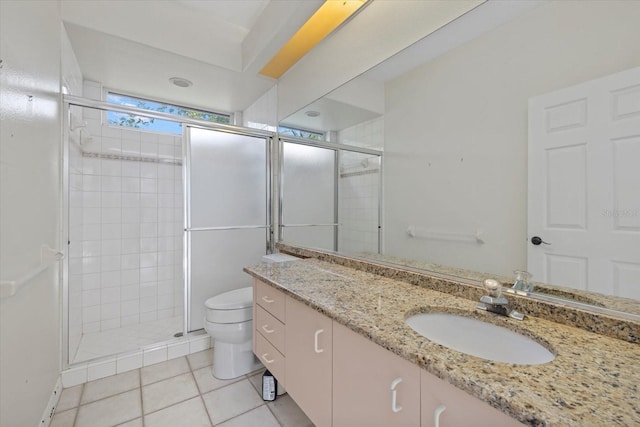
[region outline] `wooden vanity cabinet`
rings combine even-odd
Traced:
[[[342,325],[334,322],[333,331],[334,348],[333,357],[333,427],[373,426],[418,426],[420,422],[420,368],[361,336]]]
[[[458,427],[463,426],[486,427],[523,427],[520,422],[450,384],[424,370],[420,370],[421,394],[421,427]]]
[[[260,281],[254,280],[254,353],[286,389],[298,405],[317,427],[389,426],[408,427],[456,427],[473,426],[502,427],[523,426],[518,421],[378,345],[299,301]]]
[[[254,324],[253,345],[253,352],[265,366],[275,377],[281,385],[286,387],[285,356],[285,294],[255,279],[254,284],[254,295],[253,320]]]
[[[286,318],[285,331],[286,337],[285,342],[287,390],[290,395],[311,421],[318,427],[332,426],[332,364],[333,346],[332,329],[333,321],[328,317],[316,311],[304,304],[288,296],[286,296]]]

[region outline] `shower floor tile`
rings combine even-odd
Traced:
[[[183,320],[182,316],[177,316],[171,318],[161,319],[150,322],[126,326],[119,328],[99,332],[83,334],[75,356],[72,363],[78,363],[100,357],[132,351],[142,348],[149,345],[168,340],[174,337],[174,334],[182,331],[183,326],[182,324]]]

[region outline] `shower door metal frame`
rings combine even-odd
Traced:
[[[273,190],[272,167],[272,146],[276,133],[268,131],[218,123],[214,123],[203,120],[176,116],[171,114],[122,105],[118,105],[87,98],[65,94],[62,101],[62,146],[60,163],[62,192],[60,196],[61,240],[66,247],[63,252],[68,254],[70,232],[69,217],[69,153],[71,117],[71,106],[91,108],[105,112],[110,111],[144,116],[151,118],[170,121],[182,124],[184,130],[187,126],[211,130],[257,137],[268,139],[266,143],[267,157],[267,182],[266,186],[267,196],[267,252],[274,247],[274,228],[272,211],[273,207],[272,198]],[[93,361],[116,355],[115,354],[82,361],[74,364],[70,361],[69,336],[69,257],[65,256],[62,261],[61,284],[61,306],[62,310],[61,321],[62,371],[77,365],[84,365]],[[183,178],[185,173],[184,142],[183,138]],[[183,320],[183,335],[187,335],[186,322]],[[187,319],[188,312],[184,312],[183,319]],[[183,179],[183,193],[185,189],[185,183]],[[184,247],[183,254],[183,260],[186,252]],[[182,297],[187,301],[187,294]]]
[[[272,177],[272,158],[271,153],[275,134],[272,132],[240,127],[230,127],[218,128],[190,125],[185,125],[183,129],[182,139],[183,183],[183,259],[184,281],[184,301],[183,334],[188,334],[191,328],[191,262],[191,233],[201,231],[214,231],[248,229],[259,229],[264,228],[266,232],[266,253],[270,252],[273,245],[274,228],[272,212],[272,192],[273,188]],[[264,225],[227,226],[215,227],[191,227],[191,149],[190,128],[202,129],[258,138],[265,140],[265,172],[266,176],[265,195],[266,207],[265,205],[266,216]]]
[[[334,251],[338,251],[339,229],[339,159],[338,155],[340,151],[347,151],[356,153],[373,155],[378,157],[380,172],[378,190],[378,223],[377,227],[378,235],[378,253],[382,253],[382,202],[383,192],[382,185],[383,181],[382,176],[383,152],[379,150],[315,140],[304,138],[289,136],[279,136],[277,141],[279,162],[278,169],[278,241],[284,241],[283,236],[283,229],[289,227],[307,227],[332,226],[334,231]],[[332,150],[335,152],[334,163],[335,167],[334,186],[334,222],[326,224],[285,224],[283,221],[284,177],[284,143],[289,143]]]

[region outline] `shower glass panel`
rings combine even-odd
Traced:
[[[204,302],[209,298],[223,292],[251,285],[250,277],[242,271],[242,267],[260,262],[260,257],[266,253],[270,236],[269,199],[269,152],[270,138],[223,132],[191,127],[185,130],[186,140],[187,178],[185,238],[187,253],[186,285],[187,291],[187,332],[203,328]]]
[[[281,200],[286,200],[281,207],[281,230],[280,239],[289,243],[309,247],[330,250],[337,250],[337,205],[336,154],[335,150],[282,141],[282,151]]]

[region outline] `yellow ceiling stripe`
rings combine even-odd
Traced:
[[[317,44],[327,36],[364,4],[368,0],[327,0],[292,37],[268,63],[261,69],[260,74],[277,79]]]

